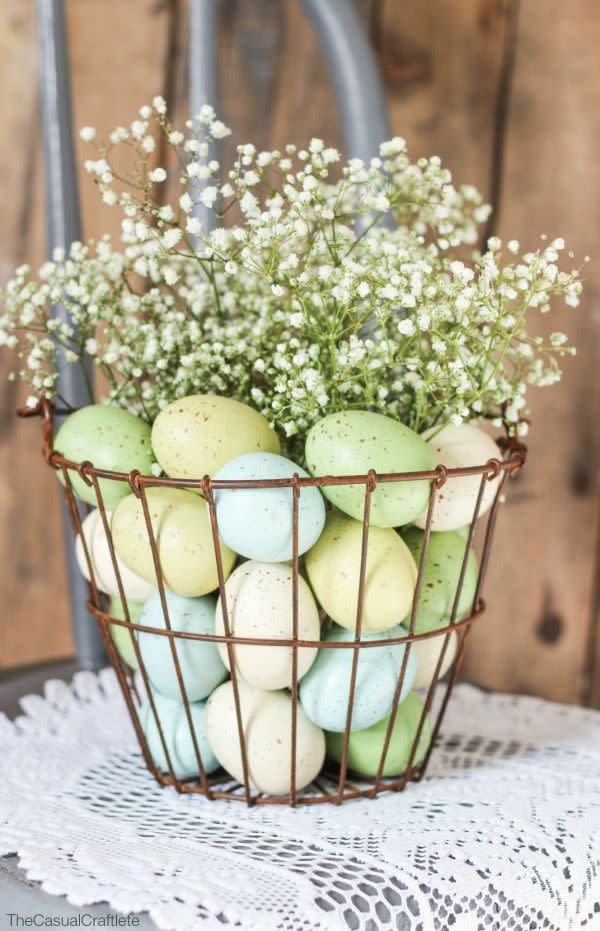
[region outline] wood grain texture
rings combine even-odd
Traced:
[[[487,194],[499,190],[499,234],[519,238],[524,248],[536,248],[538,232],[564,235],[580,261],[597,240],[600,185],[596,155],[600,141],[600,85],[595,58],[600,38],[600,9],[582,0],[529,0],[521,5],[511,95],[507,95],[506,124],[496,133],[511,0],[361,0],[361,11],[373,29],[387,90],[394,132],[406,137],[412,156],[439,154],[460,182],[475,183]],[[586,271],[586,296],[580,310],[563,309],[538,325],[569,331],[579,348],[578,359],[566,363],[563,385],[532,394],[533,420],[529,466],[509,490],[487,583],[488,615],[473,631],[465,666],[466,675],[490,687],[536,693],[564,701],[592,701],[600,706],[600,594],[594,583],[598,565],[598,455],[600,444],[600,399],[596,373],[600,335],[600,272],[594,262]],[[306,142],[313,134],[339,146],[340,133],[325,61],[296,0],[221,0],[220,59],[221,113],[234,130],[223,151],[227,161],[238,141],[250,140],[260,147]],[[182,120],[187,114],[187,14],[185,0],[103,0],[103,18],[97,17],[97,0],[72,0],[68,5],[76,125],[93,123],[101,136],[119,122],[130,122],[140,105],[160,91]],[[70,647],[62,570],[59,523],[52,480],[38,458],[36,428],[14,423],[15,390],[2,388],[0,466],[6,474],[9,448],[18,465],[17,491],[0,490],[0,549],[3,607],[0,623],[0,666],[64,654]],[[0,152],[9,235],[0,244],[1,275],[26,256],[36,261],[43,255],[41,173],[35,114],[34,51],[31,10],[19,0],[6,0],[0,19],[4,86],[12,89],[0,105],[10,128]],[[118,213],[100,205],[91,183],[82,177],[81,189],[85,235],[118,230]],[[504,157],[501,174],[494,172],[500,140]]]
[[[564,363],[564,381],[554,388],[531,391],[532,421],[529,464],[512,488],[500,527],[487,591],[491,616],[474,634],[467,670],[489,686],[545,695],[563,701],[582,701],[591,691],[590,676],[596,683],[600,669],[589,662],[596,546],[600,436],[600,393],[597,372],[600,344],[598,289],[600,275],[597,260],[583,270],[587,289],[580,309],[562,307],[546,317],[538,317],[535,325],[539,333],[565,329],[579,349],[577,358]],[[506,143],[506,163],[499,233],[519,239],[525,249],[538,247],[537,234],[564,235],[578,265],[597,242],[600,217],[597,153],[600,142],[599,85],[596,53],[600,36],[600,7],[578,0],[564,6],[555,0],[528,0],[521,8],[513,97]]]

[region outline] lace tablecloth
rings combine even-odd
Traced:
[[[228,926],[259,931],[381,931],[446,931],[600,928],[600,714],[526,698],[484,694],[464,684],[455,690],[427,779],[402,793],[330,806],[315,805],[292,810],[275,805],[248,810],[240,802],[217,803],[159,788],[143,765],[113,672],[78,673],[71,687],[57,680],[46,683],[45,697],[29,696],[22,701],[24,715],[13,722],[0,717],[0,854],[17,853],[29,877],[80,906],[105,900],[122,913],[148,911],[159,927],[176,931],[223,931]]]

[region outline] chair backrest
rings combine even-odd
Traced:
[[[301,0],[301,5],[319,37],[328,63],[340,113],[346,154],[367,160],[376,153],[379,143],[390,135],[384,95],[375,58],[353,0]],[[77,176],[74,154],[70,86],[63,0],[37,0],[42,116],[44,143],[48,245],[50,251],[57,247],[68,249],[71,243],[81,238]],[[206,101],[218,107],[217,66],[217,31],[220,0],[189,0],[189,33],[190,110],[195,114]],[[76,563],[69,522],[65,519],[70,605],[77,658],[81,666],[94,669],[103,663],[104,653],[95,625],[86,612],[87,587]],[[59,380],[59,392],[75,407],[89,402],[86,380],[80,366],[66,364]],[[203,210],[201,218],[206,229],[211,227],[215,214]],[[65,308],[55,307],[55,314],[66,314]]]

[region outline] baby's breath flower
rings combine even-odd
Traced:
[[[528,319],[536,312],[547,314],[556,295],[575,308],[583,291],[578,272],[559,268],[564,240],[544,238],[541,248],[519,257],[519,242],[508,240],[504,265],[502,240],[491,236],[483,256],[472,251],[491,209],[472,185],[456,186],[437,156],[410,161],[401,136],[381,144],[379,155],[367,162],[352,158],[333,181],[328,174],[341,155],[318,138],[305,147],[260,152],[250,143],[238,146],[233,164],[225,171],[210,155],[212,142],[230,133],[208,104],[181,131],[171,126],[164,99],[158,95],[127,128],[117,127],[96,158],[85,161],[105,203],[122,207],[122,246],[114,248],[109,239],[56,251],[34,279],[28,266],[19,267],[6,288],[0,326],[0,345],[19,354],[18,377],[30,384],[32,405],[39,394],[53,396],[59,375],[59,346],[65,360],[79,363],[87,352],[109,380],[108,398],[150,420],[172,400],[193,393],[220,393],[252,404],[283,432],[289,453],[301,458],[304,434],[323,414],[351,407],[379,410],[416,429],[483,418],[522,436],[528,385],[551,386],[561,377],[557,361],[575,352],[561,331],[546,337],[528,335]],[[166,168],[147,169],[147,161],[159,138],[177,150],[181,190],[174,208],[155,199],[151,184],[166,181]],[[138,153],[140,163],[131,176],[140,181],[121,188],[112,150],[123,144]],[[241,218],[237,225],[206,230],[193,212],[195,204]],[[64,302],[72,322],[53,317],[50,305]],[[83,127],[82,138],[93,139],[91,127]]]
[[[161,167],[158,167],[149,172],[148,178],[152,182],[161,182],[165,181],[167,177],[167,173],[165,169]]]

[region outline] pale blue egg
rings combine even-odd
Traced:
[[[219,655],[216,642],[173,639],[188,699],[191,703],[206,697],[229,675]],[[155,690],[165,697],[182,701],[182,697],[169,637],[142,631],[137,633],[141,656],[150,681]],[[216,599],[211,596],[189,598],[167,592],[166,599],[171,628],[177,631],[201,634],[214,634]],[[144,604],[139,621],[140,625],[161,629],[167,628],[158,591]]]
[[[315,661],[300,683],[300,701],[307,715],[315,724],[328,731],[341,732],[345,731],[354,650],[350,648],[331,648],[321,647]],[[394,694],[401,670],[405,648],[405,644],[385,644],[377,647],[360,647],[359,652],[352,715],[351,730],[361,730],[374,724],[389,714],[392,707]],[[354,631],[333,624],[321,639],[331,642],[346,642],[355,640]],[[400,701],[405,698],[412,686],[416,673],[416,661],[413,649],[407,659]],[[405,629],[398,625],[383,632],[362,634],[361,641],[387,640],[407,635]]]
[[[261,562],[283,562],[292,559],[293,531],[293,495],[291,487],[269,488],[222,489],[215,491],[215,502],[220,536],[227,546],[242,556]],[[215,474],[215,480],[245,480],[290,478],[296,473],[301,477],[307,477],[307,473],[293,462],[277,454],[265,452],[253,452],[232,459]],[[317,486],[301,488],[298,504],[298,553],[302,554],[312,547],[322,532],[325,520],[325,507],[323,498]]]
[[[153,692],[154,704],[173,770],[178,779],[196,778],[199,774],[199,767],[185,707],[182,703]],[[140,720],[151,756],[159,770],[168,773],[169,768],[158,725],[149,700],[145,699],[140,711]],[[190,702],[190,713],[201,761],[206,775],[213,772],[220,766],[207,740],[205,730],[205,702]]]

